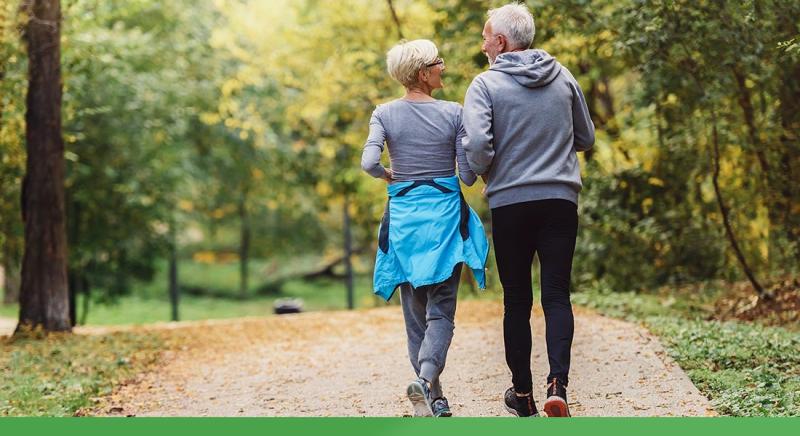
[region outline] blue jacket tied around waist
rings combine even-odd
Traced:
[[[374,292],[388,301],[399,284],[408,282],[414,288],[443,282],[451,276],[454,268],[458,263],[463,262],[472,270],[480,288],[485,289],[485,266],[488,254],[488,243],[481,221],[477,215],[467,204],[461,192],[457,176],[426,180],[395,182],[387,187],[389,199],[379,230],[379,241],[374,273]]]

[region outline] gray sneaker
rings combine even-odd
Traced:
[[[420,378],[410,383],[407,389],[407,395],[414,409],[414,416],[427,417],[434,416],[432,407],[432,403],[429,385],[425,380]]]
[[[539,414],[531,392],[521,397],[516,394],[513,387],[507,389],[504,395],[504,405],[507,411],[512,414],[519,417],[539,417]]]
[[[433,417],[451,417],[452,415],[447,399],[445,397],[441,397],[434,400],[432,404]]]

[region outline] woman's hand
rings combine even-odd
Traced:
[[[392,170],[388,168],[384,168],[384,176],[381,178],[388,183],[391,183],[393,180],[393,172]]]

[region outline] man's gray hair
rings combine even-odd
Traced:
[[[527,49],[532,45],[535,33],[535,26],[533,17],[526,5],[519,3],[511,3],[496,9],[490,9],[487,14],[493,33],[505,35],[513,49]]]

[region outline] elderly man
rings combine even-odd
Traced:
[[[507,410],[516,416],[538,416],[532,392],[530,319],[532,303],[531,267],[534,255],[538,253],[541,270],[541,297],[545,318],[549,371],[544,411],[549,416],[569,416],[566,391],[574,324],[569,294],[571,270],[577,231],[577,201],[582,185],[576,152],[588,150],[594,144],[594,129],[582,91],[571,73],[544,50],[530,49],[534,36],[534,20],[525,5],[510,4],[490,11],[483,32],[482,50],[489,58],[490,68],[476,77],[467,91],[464,108],[464,123],[466,134],[463,144],[470,167],[484,179],[492,218],[493,236],[497,266],[504,293],[504,337],[506,361],[512,373],[513,386],[506,391],[504,400]]]

